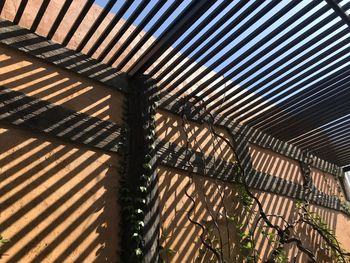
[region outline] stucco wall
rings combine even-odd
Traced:
[[[36,132],[0,122],[0,233],[11,242],[2,247],[2,262],[117,262],[119,257],[119,232],[120,216],[118,200],[119,180],[117,169],[120,156],[92,148],[59,140]],[[55,104],[105,120],[121,124],[121,108],[124,98],[119,92],[88,79],[8,48],[0,45],[0,85]]]
[[[162,247],[173,250],[174,254],[168,253],[168,262],[209,262],[209,259],[215,259],[212,254],[205,250],[200,240],[201,228],[191,223],[188,219],[188,215],[195,221],[207,226],[211,215],[217,216],[224,246],[226,259],[228,259],[227,233],[230,235],[230,262],[244,262],[245,253],[240,250],[240,240],[236,227],[237,223],[233,224],[223,216],[224,212],[221,201],[224,200],[226,210],[228,215],[237,217],[238,223],[245,225],[244,230],[248,231],[253,221],[257,219],[256,215],[247,213],[242,209],[236,185],[228,184],[194,175],[190,183],[190,177],[180,171],[163,167],[159,167],[159,182],[161,206],[161,219]],[[291,221],[296,218],[296,202],[292,199],[268,193],[253,191],[262,203],[267,214],[275,214],[284,216],[287,220]],[[335,231],[339,241],[343,244],[343,247],[349,250],[349,219],[342,214],[333,210],[312,206],[312,211],[316,211],[328,224]],[[295,230],[295,235],[302,240],[305,246],[315,251],[319,262],[331,262],[325,249],[325,245],[320,236],[312,231],[310,227],[300,227]],[[272,248],[266,238],[260,234],[265,228],[258,227],[255,235],[256,247],[261,262],[265,262],[270,253]],[[294,244],[286,247],[288,258],[293,258],[298,251]],[[307,262],[307,257],[302,254],[297,257],[297,262]],[[271,221],[275,224],[283,224],[280,220],[272,217]],[[186,191],[193,198],[194,202],[186,195]],[[253,205],[254,210],[257,211],[257,206]]]
[[[185,121],[186,125],[183,125],[183,119],[180,117],[162,110],[158,110],[156,117],[156,126],[157,138],[174,143],[181,147],[186,147],[187,141],[189,142],[189,148],[190,148],[208,155],[212,155],[216,158],[220,158],[230,162],[235,162],[235,157],[229,147],[222,138],[215,136],[214,131],[211,130],[209,125],[205,124],[200,124],[190,121]],[[232,141],[226,130],[219,128],[215,128],[215,132],[219,134],[229,141]]]
[[[302,184],[303,182],[301,171],[297,162],[270,151],[257,146],[251,145],[251,152],[253,164],[256,169],[281,177],[288,180],[293,180]],[[328,222],[336,234],[339,240],[344,245],[342,246],[350,252],[350,218],[342,213],[322,207],[312,206],[313,208],[318,210],[320,214],[326,222]],[[311,168],[311,176],[314,184],[317,189],[329,195],[335,195],[344,201],[344,195],[343,190],[333,175],[323,172],[315,168]]]
[[[29,96],[37,98],[80,112],[105,120],[121,124],[121,105],[123,102],[123,97],[118,91],[114,91],[110,88],[106,87],[99,83],[70,72],[65,70],[60,69],[42,61],[34,58],[23,53],[12,50],[4,46],[0,46],[0,85],[14,90],[22,92]]]
[[[241,193],[237,185],[203,177],[167,167],[161,165],[158,170],[161,214],[161,243],[164,248],[162,256],[169,262],[211,262],[215,262],[215,257],[203,245],[200,239],[203,230],[197,225],[191,223],[188,217],[206,227],[212,224],[211,217],[217,217],[223,245],[225,257],[233,262],[244,262],[246,252],[240,248],[240,239],[235,225],[244,224],[244,230],[248,231],[254,221],[258,217],[256,204],[253,205],[254,214],[248,212],[243,208],[239,199]],[[254,168],[259,171],[264,172],[302,185],[303,179],[298,162],[255,145],[250,145],[250,151]],[[215,140],[207,125],[201,125],[188,122],[186,126],[189,133],[189,146],[206,154],[213,154],[213,148],[217,151],[215,155],[231,161],[235,160],[231,150],[227,146],[225,142]],[[350,221],[349,217],[340,212],[311,204],[310,210],[317,212],[335,233],[343,248],[350,252]],[[291,222],[297,218],[297,200],[274,194],[257,191],[252,191],[263,205],[264,210],[269,214],[281,215]],[[157,124],[158,136],[186,147],[185,138],[181,118],[160,111]],[[294,229],[294,235],[302,240],[306,247],[315,251],[319,262],[332,262],[325,244],[320,236],[308,226],[301,226]],[[334,175],[327,174],[313,168],[311,175],[317,189],[327,194],[341,196]],[[259,262],[264,262],[270,254],[273,247],[261,233],[265,229],[260,225],[255,233],[256,247],[259,257]],[[287,254],[290,260],[297,255],[297,262],[307,262],[307,256],[298,252],[296,245],[286,245]],[[225,214],[236,217],[238,223],[233,223],[225,219]],[[271,217],[271,221],[282,226],[283,222],[279,219]],[[204,238],[208,239],[208,234],[204,231]],[[225,131],[219,131],[229,138]],[[198,133],[190,133],[194,130],[198,130]],[[215,237],[219,239],[218,230]],[[202,141],[207,141],[204,147]],[[230,246],[226,243],[230,239]]]
[[[2,235],[12,241],[2,248],[2,262],[114,262],[119,255],[118,244],[119,209],[117,204],[116,197],[119,187],[119,181],[116,167],[119,160],[117,156],[65,143],[30,132],[0,124],[0,187],[1,191],[0,200],[0,227]]]

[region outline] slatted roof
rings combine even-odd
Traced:
[[[29,12],[33,19],[28,28],[53,40],[61,27],[69,26],[59,41],[63,46],[68,46],[129,74],[130,78],[144,73],[155,79],[162,94],[173,94],[170,99],[186,96],[198,107],[205,107],[214,114],[233,119],[264,131],[278,138],[310,150],[320,157],[342,166],[350,165],[350,22],[349,17],[350,1],[321,0],[305,1],[214,1],[207,0],[189,1],[172,1],[79,0],[80,8],[73,8],[77,1],[49,0],[37,1],[38,7],[34,13],[28,0],[17,0],[17,9],[12,21],[18,25]],[[52,24],[46,25],[47,31],[39,30],[45,22],[43,18],[52,8],[53,2],[60,4]],[[0,12],[7,7],[13,0],[0,1]],[[102,5],[98,15],[92,15],[91,10],[96,8],[95,4]],[[88,29],[84,31],[84,24],[88,23]]]

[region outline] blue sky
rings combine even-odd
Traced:
[[[248,49],[260,39],[276,28],[284,21],[294,14],[304,6],[310,2],[302,0],[300,4],[289,12],[283,17],[262,33],[253,41],[252,41],[247,45],[236,52],[233,56],[217,67],[215,71],[218,71],[227,65],[228,63]],[[182,3],[178,9],[173,13],[155,34],[155,37],[159,36],[175,17],[177,17],[190,1],[182,1]],[[286,5],[290,1],[283,1],[260,19],[257,25],[261,24],[268,19],[275,13]],[[161,15],[174,1],[168,1],[144,29],[145,32],[154,24]],[[147,14],[157,1],[155,0],[151,0],[145,9],[133,24],[138,25],[142,18]],[[234,45],[228,45],[215,56],[205,64],[210,65],[215,60],[227,52]],[[250,28],[238,37],[235,41],[236,43],[248,36],[251,32],[257,28],[257,26],[251,26]],[[237,2],[233,1],[216,19],[215,19],[206,27],[208,28],[211,26],[231,8]],[[124,16],[126,20],[135,8],[141,1],[134,1],[134,2]],[[245,22],[266,5],[270,1],[267,1],[258,8],[239,24],[241,24]],[[118,0],[112,11],[117,12],[125,0]],[[316,20],[303,30],[300,34],[324,18],[323,16]],[[189,27],[188,33],[199,23],[204,19],[205,15],[194,24]],[[228,34],[224,38],[204,54],[200,57],[206,56],[205,55],[227,38]],[[97,0],[96,2],[101,6],[105,6],[108,0]],[[221,1],[217,1],[207,13],[211,12],[214,9],[221,3]],[[237,16],[233,16],[227,23],[222,25],[223,26],[216,31],[218,32]],[[260,50],[266,47],[278,37],[277,35],[276,37],[264,45]],[[186,36],[186,32],[178,41],[174,43],[174,46]],[[184,49],[196,40],[200,35],[200,34],[190,42]],[[253,67],[263,59],[263,58],[256,63],[251,65],[247,70]],[[290,52],[302,45],[304,43],[300,43],[300,45],[295,46],[295,48],[290,50]],[[279,34],[280,36],[290,29],[288,29]],[[323,1],[319,6],[325,5],[325,2]],[[242,62],[235,67],[241,66]],[[208,42],[215,34],[212,37],[207,39]],[[282,55],[279,59],[283,59]]]
[[[189,2],[190,1],[182,1],[180,8],[175,11],[156,33],[155,36],[159,36],[160,34],[173,19],[186,7]],[[163,7],[150,22],[145,28],[144,31],[146,31],[150,28],[152,24],[154,24],[161,15],[173,2],[174,1],[167,1],[167,2]],[[156,4],[157,0],[151,0],[139,17],[135,21],[134,25],[138,25],[144,16],[150,11],[152,7]],[[134,1],[134,2],[123,17],[126,19],[130,16],[140,2],[140,0],[136,0],[138,1]],[[114,7],[112,8],[112,12],[116,13],[126,0],[118,0]],[[107,4],[108,0],[96,0],[97,4],[103,7]]]
[[[301,9],[306,5],[310,4],[310,1],[300,1],[300,3],[259,35],[224,61],[214,69],[217,73],[223,68],[269,33],[275,29]],[[235,41],[219,51],[208,61],[203,64],[209,66],[220,57],[242,40],[251,34],[259,26],[291,1],[282,1],[262,17],[252,26],[238,37]],[[259,68],[256,72],[239,84],[243,85],[259,74],[269,69],[269,67],[300,47],[329,27],[341,19],[337,18],[295,46],[273,61],[263,67]],[[234,77],[233,81],[254,68],[259,67],[260,63],[272,54],[316,24],[333,12],[332,10],[319,17],[284,43],[254,63],[251,64]],[[274,41],[282,36],[298,23],[325,5],[326,1],[321,1],[321,3],[300,19],[296,21],[257,50],[242,61],[233,66],[226,74],[232,72],[244,63],[270,45]],[[243,20],[230,32],[197,59],[200,62],[203,57],[216,47],[230,35],[234,31],[242,25],[270,2],[266,1],[262,5],[255,9],[247,18]],[[182,1],[181,5],[176,10],[157,31],[153,36],[158,37],[164,30],[181,12],[191,1]],[[146,31],[154,24],[161,15],[175,0],[171,0],[166,2],[164,6],[143,30]],[[220,27],[215,34],[210,37],[195,50],[192,52],[195,52],[212,38],[249,6],[249,4]],[[151,9],[157,1],[151,0],[145,9],[135,21],[133,25],[138,25],[142,19]],[[210,27],[238,2],[233,0],[232,3],[204,29],[204,31]],[[199,23],[203,20],[206,15],[203,15],[197,22],[189,26],[188,31],[183,34],[183,36],[176,41],[173,46],[175,46]],[[140,2],[140,0],[134,2],[124,16],[125,20],[130,16],[132,12]],[[257,82],[253,86],[257,85],[280,69],[277,69],[266,74]],[[119,0],[112,10],[115,14],[125,1],[125,0]],[[179,52],[182,52],[204,33],[201,32]],[[291,63],[314,47],[310,47],[287,63]],[[223,1],[216,1],[214,5],[207,11],[207,14],[217,7]],[[267,101],[275,97],[269,97],[268,94],[280,86],[277,86],[267,91],[266,95]],[[107,2],[106,0],[96,0],[98,5],[105,6]],[[344,28],[340,28],[321,41],[321,43]],[[273,81],[277,81],[291,71],[289,69]],[[290,96],[302,90],[300,89],[283,98],[280,102],[287,99]],[[306,63],[318,54],[315,54],[302,63]],[[326,48],[327,49],[338,43],[341,39]],[[294,85],[284,90],[285,93],[299,82]],[[342,5],[349,0],[340,2]],[[319,63],[328,58],[324,57]],[[329,72],[324,77],[333,72]],[[309,77],[314,76],[311,73]],[[296,74],[294,78],[299,77]],[[345,46],[341,49],[348,47],[349,46]],[[314,74],[318,74],[317,70]],[[274,84],[270,82],[268,85]],[[263,85],[262,89],[266,88]]]
[[[266,65],[260,66],[263,61],[305,32],[316,25],[333,13],[332,9],[320,16],[273,50],[260,58],[255,62],[250,64],[232,78],[233,82],[234,81],[254,68],[255,72],[237,84],[243,85],[253,78],[263,73],[260,79],[247,88],[248,90],[255,87],[282,68],[269,71],[271,66],[304,45],[342,19],[337,17],[317,31],[310,35]],[[279,76],[254,92],[264,91],[263,96],[266,102],[278,97],[277,104],[282,102],[313,84],[314,82],[297,89],[295,87],[316,74],[344,58],[344,56],[309,75],[301,81],[291,84],[278,94],[273,96],[269,94],[286,83],[274,86],[274,83],[293,71],[295,67],[281,72]],[[298,4],[256,37],[243,47],[239,49],[231,56],[216,67],[214,71],[219,72],[226,66],[279,26],[289,18],[293,16],[305,6],[310,4],[311,0],[296,1]],[[235,45],[247,37],[261,25],[288,4],[291,0],[283,0],[263,16],[232,42],[231,44],[227,45],[213,56],[210,60],[204,63],[205,66],[209,66],[228,51],[236,46]],[[229,74],[237,69],[252,58],[259,55],[266,48],[308,17],[326,5],[326,1],[320,1],[320,3],[305,15],[293,23],[240,62],[233,65],[225,75]],[[205,52],[196,60],[200,62],[208,53],[214,49],[231,34],[263,8],[271,1],[266,1],[253,11],[232,30]],[[190,2],[190,0],[184,0],[176,10],[153,35],[158,38],[161,34],[170,24],[186,7]],[[323,39],[298,54],[282,66],[288,65],[336,34],[344,30],[347,26],[343,25]],[[231,1],[227,8],[214,19],[195,37],[179,52],[183,52],[230,9],[238,2],[236,1]],[[193,24],[189,26],[187,31],[173,45],[174,48],[188,34],[211,12],[223,1],[215,1],[212,7],[197,21]],[[254,2],[250,1],[245,7],[219,27],[216,32],[203,43],[196,48],[190,55],[191,56],[223,29],[229,23]],[[158,19],[169,7],[176,0],[169,0],[163,7],[146,26],[143,30],[147,32]],[[315,67],[327,59],[349,47],[350,43],[343,46],[336,51],[320,60],[315,64],[290,78],[292,80],[303,74],[306,70]],[[151,0],[147,6],[133,24],[137,26],[144,17],[152,8],[157,2],[157,0]],[[323,52],[334,46],[344,39],[350,38],[350,33],[348,33],[320,51]],[[125,14],[124,19],[128,19],[141,0],[136,0]],[[112,11],[116,13],[126,0],[118,0]],[[350,64],[350,57],[349,62],[344,64],[340,67],[323,75],[321,79]],[[246,90],[242,90],[235,96],[230,96],[229,92],[224,96],[227,96],[226,104]],[[298,66],[303,65],[321,53],[317,53],[303,60]],[[254,109],[250,108],[250,103],[242,104],[242,109],[246,108],[247,113]],[[107,0],[96,0],[96,3],[103,7],[107,4]],[[341,7],[350,1],[350,0],[345,0],[340,2]],[[293,90],[289,95],[283,95],[288,91]],[[243,98],[243,102],[248,98]]]

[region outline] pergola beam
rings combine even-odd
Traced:
[[[345,23],[350,27],[350,19],[349,14],[348,16],[346,12],[336,1],[332,0],[324,0],[328,3],[327,4],[331,6],[332,8]]]
[[[136,62],[132,67],[128,73],[132,77],[141,74],[159,58],[163,52],[167,49],[187,30],[189,25],[191,25],[204,13],[215,3],[209,0],[202,0],[200,1],[192,1],[181,14],[180,13],[177,17],[168,27],[147,50]]]

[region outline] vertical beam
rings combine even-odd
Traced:
[[[155,135],[154,131],[155,125],[155,120],[154,120],[156,103],[155,88],[152,84],[146,86],[147,77],[138,77],[130,80],[128,96],[128,121],[129,131],[128,138],[129,142],[127,152],[126,165],[122,195],[127,191],[127,196],[122,196],[123,214],[123,228],[122,258],[123,262],[146,262],[144,263],[158,262],[159,256],[159,250],[158,246],[159,236],[159,211],[158,186],[156,168],[156,160]]]
[[[316,190],[311,174],[311,167],[312,159],[308,151],[303,151],[302,154],[302,160],[299,161],[300,169],[301,173],[303,177],[303,199],[307,204],[307,206],[312,199],[313,198],[315,198],[315,190]]]

